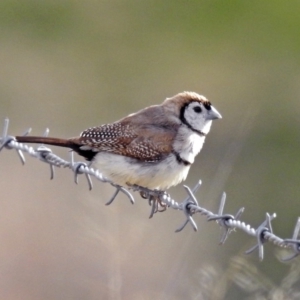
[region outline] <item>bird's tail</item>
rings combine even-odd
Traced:
[[[31,136],[16,136],[15,138],[17,142],[24,143],[31,143],[44,144],[62,147],[70,148],[74,150],[77,150],[80,145],[75,143],[74,141],[68,139],[64,139],[51,137]]]
[[[44,144],[56,146],[69,148],[76,152],[80,155],[84,157],[86,160],[91,161],[97,153],[91,149],[91,150],[86,149],[82,151],[81,147],[84,145],[81,143],[79,138],[65,139],[51,137],[31,136],[15,136],[16,141],[20,143],[29,143]]]

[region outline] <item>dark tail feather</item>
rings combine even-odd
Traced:
[[[15,138],[17,142],[24,143],[29,143],[44,144],[56,146],[69,148],[73,150],[79,154],[80,155],[84,157],[89,161],[91,161],[96,154],[97,153],[91,150],[81,150],[80,147],[83,146],[79,143],[80,142],[76,143],[76,139],[63,139],[50,137],[32,136],[16,136]]]
[[[17,142],[24,143],[31,143],[44,144],[56,146],[65,147],[73,149],[73,150],[78,149],[79,145],[78,145],[71,141],[67,139],[54,138],[50,137],[30,136],[17,136],[15,137],[17,141]]]

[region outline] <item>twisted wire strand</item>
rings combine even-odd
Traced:
[[[3,134],[0,138],[0,151],[4,149],[12,150],[16,150],[23,164],[25,163],[25,158],[23,152],[27,153],[31,156],[40,160],[45,163],[49,164],[51,169],[51,180],[54,176],[54,167],[70,168],[74,173],[74,182],[78,183],[78,176],[84,174],[88,182],[90,190],[92,186],[91,176],[104,183],[110,183],[116,190],[111,198],[105,205],[111,204],[120,192],[127,196],[131,203],[135,202],[132,194],[129,190],[140,193],[152,206],[150,217],[152,217],[159,209],[162,205],[165,211],[167,207],[180,210],[184,213],[185,219],[184,223],[174,232],[181,232],[189,222],[194,230],[197,231],[197,225],[192,216],[197,213],[206,217],[208,221],[216,221],[223,231],[220,244],[224,244],[230,233],[235,229],[239,229],[249,235],[257,239],[257,243],[244,253],[248,254],[258,249],[259,259],[262,260],[264,256],[264,251],[263,244],[267,242],[282,248],[289,248],[293,253],[288,257],[282,258],[282,261],[287,261],[297,257],[300,253],[300,240],[298,239],[300,228],[300,218],[298,218],[293,235],[291,239],[284,239],[274,234],[272,229],[271,222],[276,216],[276,214],[270,215],[266,212],[266,219],[256,229],[249,225],[239,219],[245,208],[240,208],[236,215],[224,214],[223,211],[225,206],[226,194],[222,195],[218,212],[214,213],[199,205],[195,194],[202,184],[200,180],[193,189],[184,186],[188,195],[180,204],[164,191],[152,190],[139,186],[133,186],[123,187],[116,184],[103,176],[100,171],[91,167],[87,164],[83,162],[74,162],[74,157],[72,152],[70,161],[65,160],[53,153],[51,149],[42,145],[35,148],[22,143],[18,143],[14,137],[7,134],[9,121],[5,118],[4,125]],[[30,130],[27,130],[24,135],[28,134]],[[46,130],[45,135],[50,131]]]

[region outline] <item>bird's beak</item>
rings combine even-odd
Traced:
[[[220,113],[212,106],[211,105],[211,109],[208,112],[207,119],[210,120],[221,119],[222,117]]]

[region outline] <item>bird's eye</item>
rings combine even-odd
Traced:
[[[197,106],[193,108],[196,113],[201,113],[202,111],[201,107]]]

